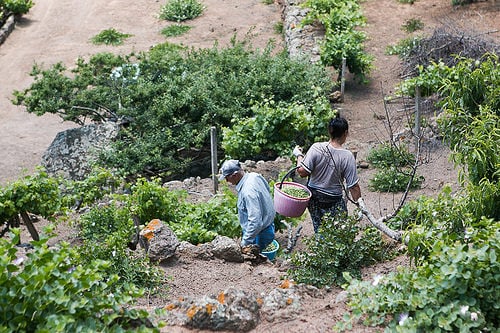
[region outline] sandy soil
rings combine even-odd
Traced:
[[[23,18],[0,49],[0,184],[13,180],[26,172],[32,171],[57,132],[75,126],[50,115],[39,117],[27,113],[11,104],[12,91],[26,88],[32,81],[28,74],[34,62],[48,65],[61,61],[70,68],[78,57],[104,51],[127,53],[134,50],[144,50],[166,39],[158,32],[169,23],[158,19],[159,9],[164,2],[140,0],[96,0],[89,3],[72,0],[47,0],[37,2],[28,15]],[[400,27],[410,18],[417,18],[424,22],[426,32],[431,32],[435,26],[451,23],[481,32],[494,32],[488,35],[499,41],[500,21],[498,17],[498,6],[489,1],[462,8],[453,9],[449,0],[419,0],[413,5],[405,5],[393,0],[367,0],[361,4],[368,22],[365,30],[368,34],[367,50],[377,57],[369,85],[361,85],[349,81],[346,88],[345,102],[338,106],[351,123],[350,136],[347,145],[358,152],[358,160],[364,159],[369,148],[387,136],[384,123],[380,116],[385,114],[382,91],[389,93],[398,81],[398,58],[384,54],[386,46],[408,36]],[[280,20],[281,11],[279,5],[266,5],[258,0],[202,0],[206,7],[204,15],[190,22],[194,28],[187,34],[169,41],[197,47],[210,47],[216,41],[225,46],[236,33],[239,39],[251,34],[253,46],[262,47],[272,38],[277,41],[278,47],[283,47],[282,37],[273,32],[273,25]],[[266,292],[278,286],[284,273],[279,263],[254,266],[246,264],[232,264],[219,261],[192,261],[181,258],[173,263],[163,266],[167,275],[172,277],[169,297],[216,294],[230,286],[260,292]],[[346,309],[334,301],[340,289],[334,289],[323,298],[303,299],[303,312],[295,319],[261,323],[253,332],[324,332],[329,330]],[[422,190],[412,193],[412,197],[422,194],[436,195],[445,183],[456,186],[456,171],[448,160],[449,153],[445,148],[437,147],[431,151],[429,163],[422,166],[419,172],[426,177]],[[367,191],[367,185],[373,169],[360,169],[361,185],[367,206],[378,216],[392,210],[399,200],[399,195],[383,195]],[[134,35],[121,47],[95,46],[88,41],[91,37],[108,27]],[[373,274],[388,272],[405,263],[405,257],[381,264],[363,271],[368,280]],[[257,171],[268,174],[279,168],[288,169],[291,165],[267,165]],[[312,234],[311,221],[307,219],[302,223],[304,237]],[[141,303],[152,307],[160,305],[157,299],[144,299]],[[189,332],[187,328],[169,327],[165,332]],[[71,229],[59,229],[60,238],[67,236]],[[279,234],[277,239],[285,245],[285,235]],[[374,331],[357,327],[355,332],[369,332]]]

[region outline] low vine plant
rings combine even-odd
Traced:
[[[160,332],[154,326],[146,310],[137,310],[130,307],[134,300],[143,295],[143,291],[130,284],[124,284],[118,287],[119,279],[117,275],[109,276],[103,273],[110,263],[102,260],[95,260],[87,265],[81,265],[75,260],[78,256],[68,243],[59,243],[57,247],[48,247],[49,237],[42,237],[38,242],[32,242],[33,249],[24,257],[18,253],[19,229],[13,229],[10,238],[0,238],[0,332],[82,332],[91,330],[97,332]]]
[[[500,264],[498,260],[500,253],[500,222],[485,218],[477,225],[468,231],[468,242],[457,242],[451,243],[435,237],[430,257],[421,266],[401,269],[397,272],[375,276],[372,281],[362,281],[354,279],[348,274],[343,274],[348,283],[345,287],[348,294],[350,313],[344,316],[344,320],[336,324],[335,329],[339,331],[351,330],[353,323],[361,321],[367,326],[384,326],[386,332],[497,332],[499,327],[500,309],[498,305],[498,297],[500,289]]]

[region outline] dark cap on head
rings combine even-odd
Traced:
[[[220,169],[220,173],[219,180],[223,180],[226,177],[235,173],[241,170],[241,165],[239,161],[237,160],[226,160],[222,165]]]

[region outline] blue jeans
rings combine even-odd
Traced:
[[[260,232],[256,237],[255,239],[255,243],[259,246],[260,250],[261,251],[262,251],[274,240],[275,234],[275,227],[273,222],[272,224],[267,227]]]

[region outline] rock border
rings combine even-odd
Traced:
[[[0,28],[0,46],[5,41],[14,28],[16,23],[16,18],[14,14],[9,14],[6,20],[4,25]]]

